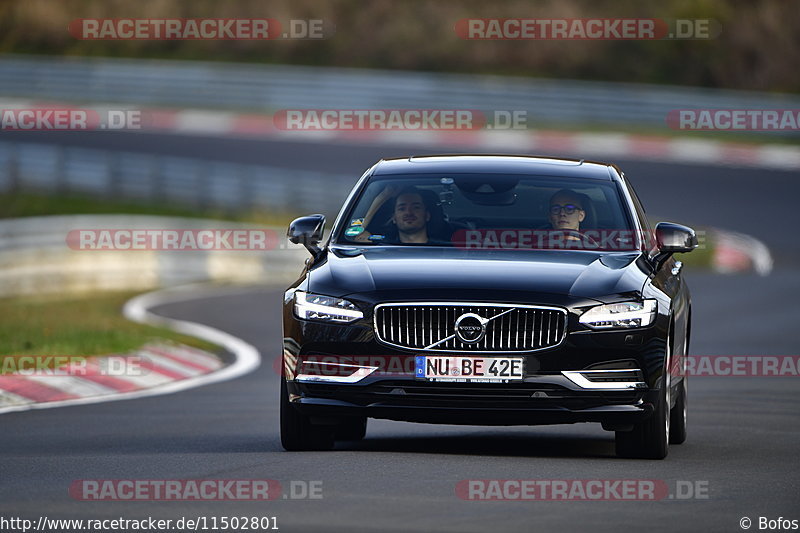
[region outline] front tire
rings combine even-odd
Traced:
[[[681,444],[686,441],[687,435],[688,401],[688,378],[686,370],[685,361],[688,356],[689,333],[687,332],[683,340],[682,349],[680,354],[682,365],[680,369],[682,377],[681,385],[676,400],[675,405],[672,410],[671,415],[670,444]]]
[[[665,379],[653,415],[647,419],[634,425],[633,431],[618,431],[615,435],[615,447],[617,456],[625,458],[662,459],[667,456],[671,421],[669,403],[669,381]]]
[[[670,444],[682,444],[687,439],[688,389],[688,381],[686,376],[684,376],[678,394],[675,405],[671,411],[671,415],[669,441]]]
[[[280,415],[281,443],[286,451],[322,451],[331,450],[334,445],[334,430],[329,426],[312,425],[309,417],[301,413],[290,404],[289,399],[286,380],[282,377],[281,382]]]
[[[674,341],[671,334],[668,337],[666,357],[662,375],[660,391],[653,415],[644,421],[635,424],[632,431],[615,433],[615,447],[617,456],[625,458],[663,459],[667,456],[669,443],[674,439],[670,435],[672,422],[674,418],[671,412],[672,369],[674,350]],[[676,411],[678,401],[685,400],[685,394],[676,400]],[[687,345],[685,340],[682,348],[685,354]],[[685,377],[681,389],[685,391],[686,384]],[[685,415],[683,421],[684,440],[685,438]],[[684,414],[686,405],[684,402],[681,406]]]

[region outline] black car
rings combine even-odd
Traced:
[[[493,425],[527,425],[596,422],[616,434],[616,454],[626,457],[665,458],[669,443],[680,444],[686,439],[687,381],[680,368],[690,340],[691,298],[674,253],[689,252],[698,245],[693,229],[664,221],[652,229],[638,198],[621,170],[613,164],[541,157],[490,155],[445,155],[381,160],[367,171],[352,190],[322,246],[325,216],[313,215],[293,220],[287,233],[291,242],[304,244],[312,255],[298,280],[285,293],[283,318],[284,342],[281,390],[281,439],[286,450],[330,449],[336,440],[358,440],[365,436],[367,418],[446,424]]]

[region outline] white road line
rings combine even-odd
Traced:
[[[173,393],[232,379],[248,374],[258,368],[261,360],[259,352],[255,347],[236,337],[220,330],[194,322],[163,317],[153,313],[148,309],[157,306],[182,301],[204,298],[210,296],[203,288],[195,285],[180,289],[170,289],[151,292],[136,297],[126,303],[122,311],[126,318],[140,323],[165,327],[177,332],[192,336],[223,347],[234,355],[234,362],[218,370],[210,373],[177,381],[173,381],[148,389],[107,395],[50,402],[19,405],[11,405],[0,408],[0,414],[9,412],[91,404],[113,401],[142,398]],[[219,294],[218,289],[212,289],[212,294]]]
[[[23,406],[29,404],[33,402],[33,400],[16,394],[5,390],[0,390],[0,409],[9,406]]]

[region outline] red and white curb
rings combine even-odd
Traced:
[[[752,271],[764,276],[769,274],[773,267],[773,259],[767,246],[759,240],[749,235],[724,230],[712,229],[711,232],[714,236],[714,253],[712,257],[712,269],[717,272],[726,274]]]
[[[223,347],[234,356],[233,362],[225,366],[215,355],[197,349],[175,344],[150,344],[132,354],[87,358],[87,363],[73,373],[67,368],[60,368],[56,375],[26,375],[8,374],[0,376],[0,413],[106,402],[168,394],[236,378],[254,370],[260,365],[260,355],[255,347],[227,333],[208,326],[187,321],[168,318],[152,313],[149,308],[165,304],[207,297],[207,293],[196,287],[156,291],[139,296],[126,303],[123,312],[127,318],[137,322],[164,327]],[[110,368],[120,368],[130,364],[132,359],[142,371],[120,373],[106,371]]]
[[[88,357],[82,363],[73,362],[56,368],[47,374],[41,373],[30,375],[23,373],[0,375],[0,407],[9,407],[115,394],[152,388],[177,380],[181,380],[213,372],[222,366],[222,362],[211,354],[182,345],[164,344],[150,344],[130,354]]]
[[[318,142],[350,143],[395,146],[409,145],[418,146],[422,144],[442,149],[453,148],[507,153],[532,151],[542,154],[597,158],[603,160],[618,158],[681,163],[770,168],[784,170],[800,170],[800,147],[786,144],[764,143],[748,143],[691,138],[694,132],[687,132],[680,137],[602,132],[585,133],[544,130],[500,130],[486,129],[463,131],[443,130],[371,131],[319,130],[288,131],[276,127],[272,115],[196,109],[174,110],[155,108],[135,108],[129,104],[103,104],[84,107],[74,104],[3,99],[0,103],[0,108],[9,109],[92,109],[102,116],[109,110],[127,109],[139,111],[142,119],[142,128],[128,131],[173,133],[184,135],[199,135]]]
[[[583,133],[543,130],[496,130],[486,129],[470,131],[339,131],[289,131],[276,128],[271,115],[261,114],[240,114],[222,111],[187,110],[175,111],[150,109],[141,111],[148,121],[148,130],[183,134],[214,135],[247,138],[267,138],[281,140],[389,145],[414,145],[425,144],[435,147],[456,148],[509,153],[517,151],[535,151],[542,154],[572,154],[580,157],[595,156],[605,160],[616,158],[687,163],[770,168],[785,170],[800,169],[800,147],[790,145],[745,143],[688,138],[692,131],[680,138],[607,132]]]

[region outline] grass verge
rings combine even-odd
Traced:
[[[126,301],[135,296],[137,292],[92,293],[80,296],[31,296],[0,299],[0,315],[3,319],[0,323],[0,369],[5,367],[3,361],[5,357],[25,355],[34,356],[84,356],[118,354],[129,352],[155,340],[170,340],[209,351],[216,351],[219,347],[198,339],[173,332],[169,330],[131,322],[122,315],[122,307]]]
[[[287,226],[292,219],[299,215],[288,212],[279,212],[254,209],[246,210],[226,211],[212,208],[201,209],[145,200],[138,202],[95,197],[86,195],[66,194],[52,195],[21,191],[0,194],[0,218],[13,218],[35,216],[74,215],[80,214],[85,215],[121,214],[203,218],[267,225]]]

